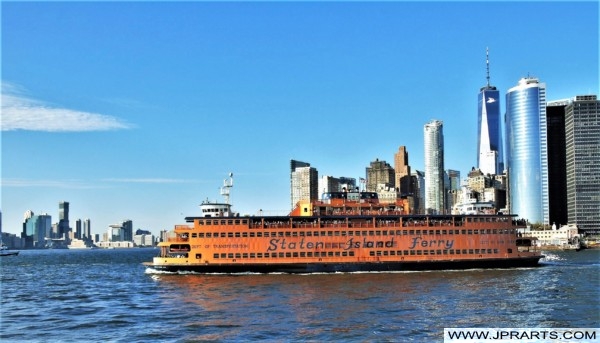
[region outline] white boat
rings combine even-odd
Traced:
[[[71,242],[72,243],[68,245],[68,249],[92,249],[93,247],[92,245],[83,240],[77,239],[72,239]]]

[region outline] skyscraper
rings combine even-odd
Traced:
[[[400,194],[405,195],[412,193],[411,188],[411,172],[408,159],[408,153],[405,146],[400,146],[398,152],[394,156],[395,183],[395,185],[399,190]]]
[[[499,174],[503,173],[504,167],[501,129],[500,98],[499,92],[495,87],[490,85],[489,66],[489,56],[486,49],[487,85],[481,88],[478,97],[478,131],[477,162],[478,168],[485,174]]]
[[[549,220],[549,224],[555,224],[559,227],[568,223],[567,206],[566,156],[565,129],[565,109],[570,100],[559,100],[547,103],[546,113],[547,117],[548,153],[548,165],[552,166],[548,171]]]
[[[548,172],[547,153],[546,97],[546,86],[536,78],[528,77],[521,79],[517,86],[510,88],[506,95],[506,160],[509,182],[509,208],[512,213],[516,214],[532,223],[549,224]]]
[[[378,192],[378,186],[382,185],[387,188],[394,188],[395,186],[394,182],[395,177],[395,173],[393,168],[385,161],[380,161],[378,158],[374,161],[370,162],[370,166],[366,168],[366,190],[372,192]]]
[[[444,180],[445,176],[444,169],[444,150],[443,127],[442,121],[434,120],[424,125],[424,140],[425,162],[425,211],[429,214],[441,214],[444,210]]]
[[[68,238],[70,230],[69,217],[69,202],[63,201],[59,203],[59,212],[58,233],[57,231],[58,237],[55,238]]]
[[[576,96],[572,102],[565,107],[565,116],[567,195],[568,219],[570,224],[576,224],[581,231],[598,233],[600,225],[600,102],[595,95],[587,95],[583,96]]]
[[[319,198],[318,181],[318,171],[308,163],[294,160],[291,160],[290,165],[291,201],[291,209],[294,209],[298,201],[303,200],[316,200]]]

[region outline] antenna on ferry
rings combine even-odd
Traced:
[[[233,186],[233,173],[229,172],[229,179],[225,179],[224,182],[223,187],[221,187],[221,194],[224,198],[226,204],[229,204],[230,196],[230,190]]]

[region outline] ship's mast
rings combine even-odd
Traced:
[[[233,173],[229,173],[229,178],[224,180],[224,184],[221,188],[221,194],[224,198],[226,204],[229,204],[230,200],[230,190],[233,186]]]

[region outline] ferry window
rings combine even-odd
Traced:
[[[204,233],[199,233],[199,237],[202,238],[204,238]]]
[[[466,230],[462,229],[464,230],[461,230],[462,235],[463,234],[466,234]]]
[[[278,233],[279,237],[284,237],[284,232],[280,232]]]
[[[322,236],[326,236],[326,231],[321,231],[320,234]]]
[[[219,258],[219,254],[217,253],[216,252],[213,256],[213,258],[218,259]]]
[[[306,252],[300,252],[300,257],[306,257]]]
[[[233,253],[228,253],[228,258],[233,258],[234,257]]]
[[[254,253],[250,253],[250,258],[256,258],[256,254]]]
[[[415,251],[413,250],[411,250],[410,253],[410,255],[415,255]]]
[[[445,255],[448,255],[448,250],[444,250],[441,252]]]
[[[498,254],[499,252],[499,250],[497,249],[492,250],[494,251],[494,254]]]
[[[279,255],[280,258],[283,258],[284,257],[284,253],[282,252],[280,252]]]
[[[375,234],[378,236],[382,235],[381,234],[381,231],[378,230],[378,232],[377,230]]]
[[[436,254],[439,255],[443,254],[442,253],[442,251],[440,250],[436,250]]]
[[[257,232],[256,235],[256,237],[262,237],[263,232],[262,234],[262,232]]]
[[[423,253],[423,255],[429,255],[429,251],[428,250],[424,250]],[[419,254],[418,252],[417,254]]]
[[[222,225],[226,225],[226,220],[221,220],[220,223]]]
[[[198,224],[200,225],[204,225],[204,221],[202,220],[198,220]]]
[[[293,257],[298,257],[298,252],[293,252]]]
[[[222,237],[226,237],[226,233],[224,232],[223,232],[219,235]]]
[[[228,225],[232,225],[233,224],[233,220],[228,220],[227,223]]]
[[[458,255],[462,254],[461,253],[461,251],[462,250],[459,249],[455,250],[455,254]]]
[[[240,232],[236,232],[235,235],[235,237],[240,237]]]
[[[243,232],[242,235],[242,237],[248,237],[248,233],[247,232]]]
[[[388,254],[388,251],[383,251],[383,255],[386,256],[388,256],[389,252]]]
[[[307,252],[307,257],[312,257],[313,255],[313,253],[311,252]]]
[[[402,230],[402,235],[407,235],[408,233],[408,231],[406,230]]]
[[[370,256],[375,256],[375,252],[374,251],[370,251]]]
[[[347,232],[346,231],[342,231],[341,234],[343,236],[347,236]]]
[[[262,258],[262,256],[263,258],[262,253],[257,253],[257,258]]]
[[[285,257],[289,257],[287,258],[292,257],[291,253],[289,252],[288,252],[286,254],[285,252]]]
[[[454,255],[454,251],[455,250],[451,249],[448,251],[450,255]]]
[[[226,258],[226,253],[221,253],[220,256],[220,258]]]
[[[474,230],[474,234],[479,234],[479,230]]]
[[[370,236],[373,236],[374,235],[374,231],[370,231],[368,232]]]
[[[447,233],[447,230],[441,230],[441,234],[444,235],[448,234]]]
[[[340,231],[334,231],[334,235],[336,236],[340,236]]]
[[[390,255],[393,256],[395,256],[396,252],[397,251],[390,251]]]
[[[244,258],[248,258],[248,253],[243,253],[242,256]]]
[[[440,234],[440,230],[435,230],[435,234],[438,235]]]
[[[297,231],[293,231],[292,234],[293,237],[297,237],[298,236],[298,232]]]
[[[471,254],[475,253],[474,252],[473,249],[469,249],[468,253]]]
[[[206,220],[205,223],[205,225],[211,225],[211,221],[210,220]]]
[[[512,253],[512,249],[510,247],[507,251],[509,254]]]
[[[354,251],[349,251],[349,256],[354,256],[355,255]]]
[[[416,253],[416,255],[422,255],[422,251],[421,250],[417,250]]]
[[[343,253],[342,251],[342,256],[346,257],[348,254],[345,250]]]
[[[240,253],[236,253],[235,256],[236,259],[241,258],[241,254]]]
[[[237,225],[241,224],[240,223],[240,220],[236,220],[233,222]]]
[[[228,237],[233,237],[233,233],[231,232],[229,232],[228,235]]]
[[[429,234],[432,235],[436,234],[435,230],[429,230]],[[439,235],[439,230],[438,233]]]
[[[476,254],[480,254],[480,249],[475,249],[474,252]]]
[[[213,237],[212,236],[212,235],[209,231],[207,234],[206,232],[206,237],[209,238]]]
[[[473,234],[473,230],[469,230],[471,229],[467,230],[467,232],[470,236],[471,235]]]
[[[305,232],[304,231],[300,231],[299,234],[299,236],[304,237],[305,236]]]
[[[192,233],[191,237],[193,238],[197,238],[197,233]]]
[[[362,231],[362,236],[367,236],[367,231]]]
[[[286,230],[285,235],[286,237],[290,237],[291,236],[291,232],[287,231]]]

